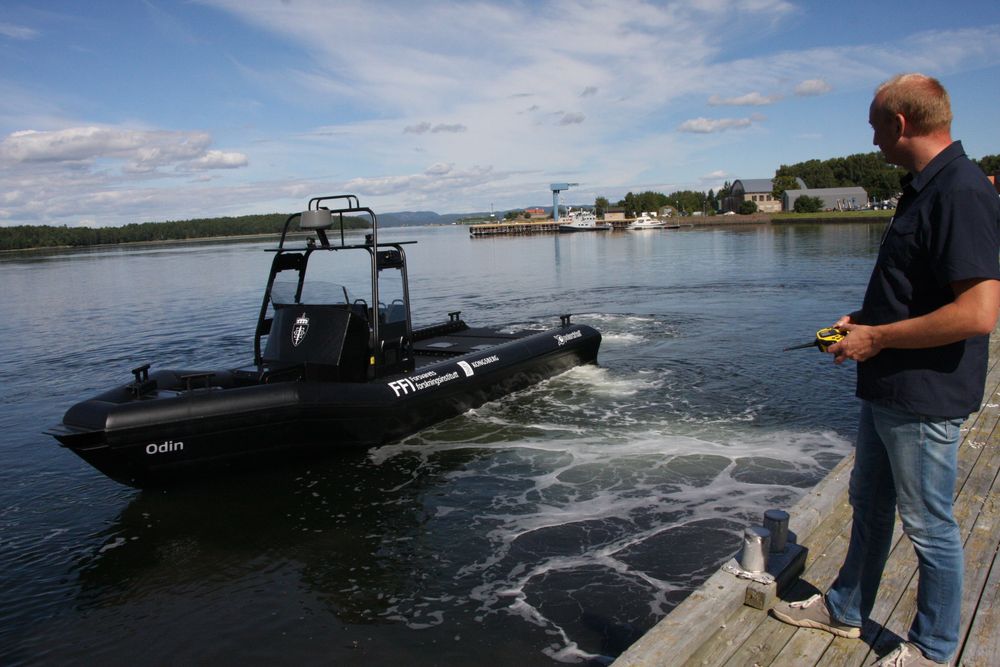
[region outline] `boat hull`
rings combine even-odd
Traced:
[[[591,232],[596,231],[607,231],[611,230],[611,225],[595,225],[585,226],[563,225],[559,225],[559,233]]]
[[[116,481],[136,487],[151,486],[227,466],[242,465],[328,453],[346,448],[371,447],[394,441],[575,366],[595,362],[602,336],[587,325],[570,324],[444,359],[427,358],[411,372],[364,382],[338,382],[318,381],[248,382],[251,371],[222,371],[212,374],[211,386],[158,391],[135,397],[127,384],[73,406],[66,414],[62,424],[49,431],[61,444]],[[165,370],[149,375],[161,387],[177,387],[181,378],[208,374]]]

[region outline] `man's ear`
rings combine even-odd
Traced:
[[[905,117],[901,114],[896,114],[894,117],[894,130],[895,130],[897,139],[903,137],[907,129],[908,125]]]

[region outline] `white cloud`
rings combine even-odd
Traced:
[[[612,4],[570,0],[540,3],[362,0],[195,0],[196,10],[216,24],[192,27],[183,12],[158,3],[149,34],[189,49],[192,39],[222,29],[237,38],[244,23],[253,27],[254,40],[230,39],[219,70],[233,86],[184,91],[170,84],[202,79],[180,69],[158,80],[157,94],[176,103],[155,108],[132,88],[127,108],[56,79],[45,81],[5,74],[0,80],[0,214],[10,221],[87,218],[118,225],[138,201],[175,219],[194,207],[205,206],[197,215],[273,202],[294,210],[285,199],[341,189],[360,191],[377,210],[394,210],[422,200],[441,211],[482,210],[489,201],[508,207],[544,201],[549,181],[577,181],[608,197],[652,183],[691,188],[707,173],[767,173],[760,166],[782,142],[762,143],[764,132],[744,132],[763,120],[745,111],[714,119],[712,107],[768,107],[770,123],[788,137],[800,136],[825,120],[796,113],[785,97],[841,92],[867,98],[877,82],[904,68],[941,74],[993,62],[1000,56],[1000,29],[995,26],[870,37],[853,31],[843,44],[800,49],[806,11],[786,0],[620,0]],[[24,53],[43,44],[30,29],[0,23],[0,36],[21,40],[1,42]],[[200,96],[197,119],[164,121],[190,92]],[[214,96],[236,90],[255,105],[233,114]],[[159,73],[152,62],[138,69],[152,80]],[[227,146],[215,150],[212,137],[226,137]]]
[[[699,179],[702,183],[721,182],[730,177],[730,174],[724,170],[716,170],[715,171],[702,175]]]
[[[504,179],[505,175],[494,173],[492,167],[475,166],[464,170],[455,169],[453,165],[437,163],[430,166],[421,173],[395,176],[369,177],[352,179],[344,184],[345,190],[368,196],[384,196],[404,192],[422,195],[430,193],[477,186],[499,179]]]
[[[0,22],[0,35],[18,40],[29,40],[37,38],[40,33],[35,29],[27,27],[4,22]]]
[[[713,119],[701,117],[685,121],[678,126],[678,131],[682,132],[700,134],[707,134],[725,131],[732,129],[740,129],[750,127],[753,121],[749,118],[735,118]]]
[[[246,166],[249,160],[244,153],[208,150],[212,137],[206,132],[156,131],[88,126],[49,131],[24,130],[11,133],[0,144],[0,165],[35,164],[53,163],[92,167],[100,161],[117,161],[121,163],[121,172],[127,174],[150,174],[164,167],[171,167],[180,170],[228,169]]]
[[[23,130],[11,133],[0,144],[0,161],[11,163],[56,162],[91,162],[100,158],[114,158],[126,161],[125,171],[140,173],[150,171],[162,166],[197,158],[203,155],[211,141],[211,136],[203,132],[185,132],[153,131],[89,126],[50,131]]]
[[[425,121],[414,125],[406,126],[403,131],[405,133],[415,134],[438,133],[457,133],[464,132],[468,129],[465,125],[458,123],[447,124],[441,123],[434,125]]]
[[[208,150],[212,138],[208,133],[91,126],[75,126],[51,131],[22,130],[11,133],[0,142],[0,218],[17,224],[31,222],[58,224],[75,224],[84,216],[100,219],[105,224],[122,224],[131,212],[148,215],[152,202],[173,201],[166,209],[188,207],[194,198],[191,190],[171,187],[176,179],[187,179],[192,172],[246,167],[250,160],[245,154],[233,151]],[[165,184],[159,188],[137,187],[154,178]]]
[[[773,104],[783,99],[783,95],[774,95],[766,96],[758,92],[753,92],[741,96],[726,98],[717,95],[713,95],[709,98],[708,102],[710,106],[760,106]]]
[[[812,96],[821,95],[830,92],[833,88],[829,83],[822,79],[809,79],[802,82],[795,86],[795,94],[801,96]]]
[[[196,170],[213,169],[232,169],[248,166],[249,160],[245,154],[238,152],[227,152],[215,150],[209,150],[203,155],[185,164],[189,168]]]

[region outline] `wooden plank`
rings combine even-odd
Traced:
[[[807,534],[810,547],[809,562],[814,564],[817,558],[828,559],[831,566],[838,567],[846,550],[846,542],[841,533],[850,515],[850,507],[846,500],[846,488],[854,458],[852,453],[838,464],[822,482],[790,510],[790,525],[801,543],[803,534]],[[778,653],[796,630],[771,618],[763,612],[743,606],[722,623],[716,632],[688,658],[688,664],[705,666],[729,664],[742,665],[769,660],[774,655]],[[798,585],[787,594],[788,599],[807,597],[810,593],[808,585]]]
[[[826,647],[830,645],[834,637],[825,631],[809,629],[799,629],[794,634],[791,639],[782,650],[769,664],[773,667],[800,667],[817,664],[822,658]]]
[[[1000,595],[1000,561],[997,556],[997,549],[1000,542],[1000,478],[995,474],[991,488],[982,500],[981,508],[965,546],[966,564],[966,579],[963,594],[963,625],[968,629],[965,633],[965,642],[960,651],[961,665],[989,665],[1000,656],[1000,636],[996,632],[1000,618],[1000,607],[997,600]],[[988,447],[1000,450],[1000,426],[992,434]]]
[[[683,602],[614,661],[615,667],[650,667],[658,665],[681,665],[743,604],[747,582],[719,569],[700,587],[690,594]]]
[[[794,506],[790,511],[789,530],[796,535],[796,541],[808,547],[812,534],[820,524],[829,519],[831,513],[839,506],[843,506],[846,501],[846,493],[854,460],[853,451],[833,468],[828,475],[801,499]]]
[[[842,502],[815,531],[810,539],[810,555],[813,559],[806,572],[806,579],[790,590],[786,597],[790,600],[803,599],[825,587],[835,578],[845,556],[848,545],[850,506]],[[761,616],[761,623],[754,636],[734,651],[724,664],[730,667],[738,667],[755,664],[767,664],[783,655],[787,645],[799,632],[803,634],[789,649],[797,656],[798,643],[812,641],[821,644],[828,643],[830,635],[806,629],[797,629],[768,616]],[[821,550],[815,545],[823,545]]]
[[[795,656],[802,651],[814,656],[834,655],[845,646],[851,647],[863,642],[856,640],[847,640],[834,644],[835,637],[826,632],[803,629],[796,629],[796,641],[774,657],[774,664],[795,664]],[[808,579],[819,592],[825,592],[835,579],[846,555],[850,534],[850,520],[848,519],[841,525],[841,532],[837,541],[838,548],[829,550],[823,559],[817,562],[807,572]],[[771,619],[770,623],[776,625],[786,625],[775,619]],[[801,595],[789,599],[802,599]]]
[[[688,660],[688,664],[703,667],[717,667],[725,664],[735,651],[741,648],[745,643],[758,636],[760,626],[765,618],[764,612],[744,605],[738,610],[718,629],[716,633],[692,654]]]
[[[1000,540],[1000,519],[997,507],[1000,495],[996,471],[1000,463],[1000,424],[996,424],[988,440],[981,445],[989,450],[990,457],[983,457],[983,465],[977,468],[978,475],[984,478],[982,485],[989,487],[976,498],[977,512],[973,519],[965,544],[965,576],[962,607],[963,629],[967,631],[974,622],[978,601],[988,587],[989,568],[983,566],[990,562]],[[978,482],[975,488],[970,488],[970,493],[980,494]]]
[[[966,643],[961,654],[959,664],[969,667],[988,667],[996,664],[1000,656],[1000,633],[996,632],[1000,624],[1000,558],[994,550],[993,558],[985,588],[977,606],[974,620],[966,637]]]

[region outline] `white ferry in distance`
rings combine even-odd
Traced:
[[[606,231],[611,229],[611,224],[599,223],[595,213],[591,211],[580,210],[568,211],[567,222],[560,222],[559,229],[560,232],[599,231]]]

